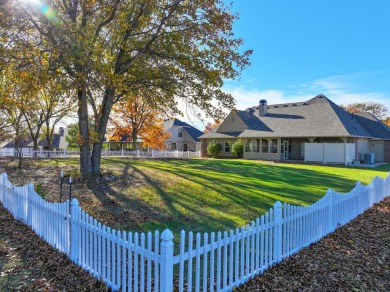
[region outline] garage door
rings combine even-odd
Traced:
[[[383,141],[377,142],[379,141],[375,141],[372,146],[372,149],[374,153],[375,157],[375,161],[378,162],[383,162],[384,160],[384,143]]]

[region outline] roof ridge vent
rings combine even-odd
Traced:
[[[294,103],[293,105],[292,103],[292,106],[296,106],[298,105]]]
[[[287,107],[289,106],[285,104],[284,106],[283,104],[283,107]]]

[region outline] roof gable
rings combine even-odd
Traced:
[[[231,111],[215,131],[215,132],[222,133],[237,132],[241,132],[248,128],[249,119],[244,115],[240,114],[241,111],[237,111],[233,110],[235,111]]]
[[[195,142],[200,142],[200,138],[199,137],[204,134],[203,132],[185,122],[182,121],[176,118],[172,119],[169,119],[164,121],[163,125],[166,132],[170,132],[171,131],[173,127],[180,127],[184,128],[184,129]]]

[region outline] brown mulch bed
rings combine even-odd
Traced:
[[[365,212],[348,224],[340,228],[317,243],[306,248],[265,272],[234,291],[390,291],[390,196]]]

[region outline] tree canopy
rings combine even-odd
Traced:
[[[165,140],[169,138],[170,134],[165,132],[162,122],[163,120],[160,113],[155,109],[140,95],[126,95],[124,99],[120,100],[113,108],[113,114],[110,120],[114,127],[114,134],[112,138],[113,140],[120,141],[125,137],[128,141],[132,141],[132,149],[137,150],[137,137],[140,136],[142,138],[144,147],[148,147],[161,149],[165,149]]]
[[[342,105],[340,106],[349,112],[353,113],[360,112],[366,112],[370,113],[376,117],[381,120],[383,120],[387,117],[388,109],[385,105],[377,102],[369,101],[367,102],[357,102],[346,105]]]
[[[179,113],[177,101],[182,100],[203,111],[209,116],[216,118],[221,116],[224,108],[232,108],[235,103],[234,98],[221,90],[224,80],[237,78],[245,67],[249,65],[250,50],[241,51],[242,39],[235,37],[232,29],[233,23],[238,18],[222,0],[201,0],[197,1],[177,0],[162,1],[148,0],[121,1],[117,0],[53,0],[41,5],[25,1],[9,1],[1,8],[7,10],[7,22],[2,22],[2,37],[7,47],[18,48],[19,55],[6,54],[8,59],[15,59],[20,63],[27,58],[28,63],[34,64],[27,55],[31,48],[36,48],[36,59],[50,54],[50,62],[44,58],[53,69],[66,74],[78,100],[78,115],[81,140],[80,151],[80,170],[83,175],[100,173],[100,159],[103,140],[112,108],[125,94],[135,92],[141,89],[150,94],[145,97],[151,105],[172,113]],[[88,116],[92,107],[94,119],[94,129],[99,139],[90,144],[90,130]]]

